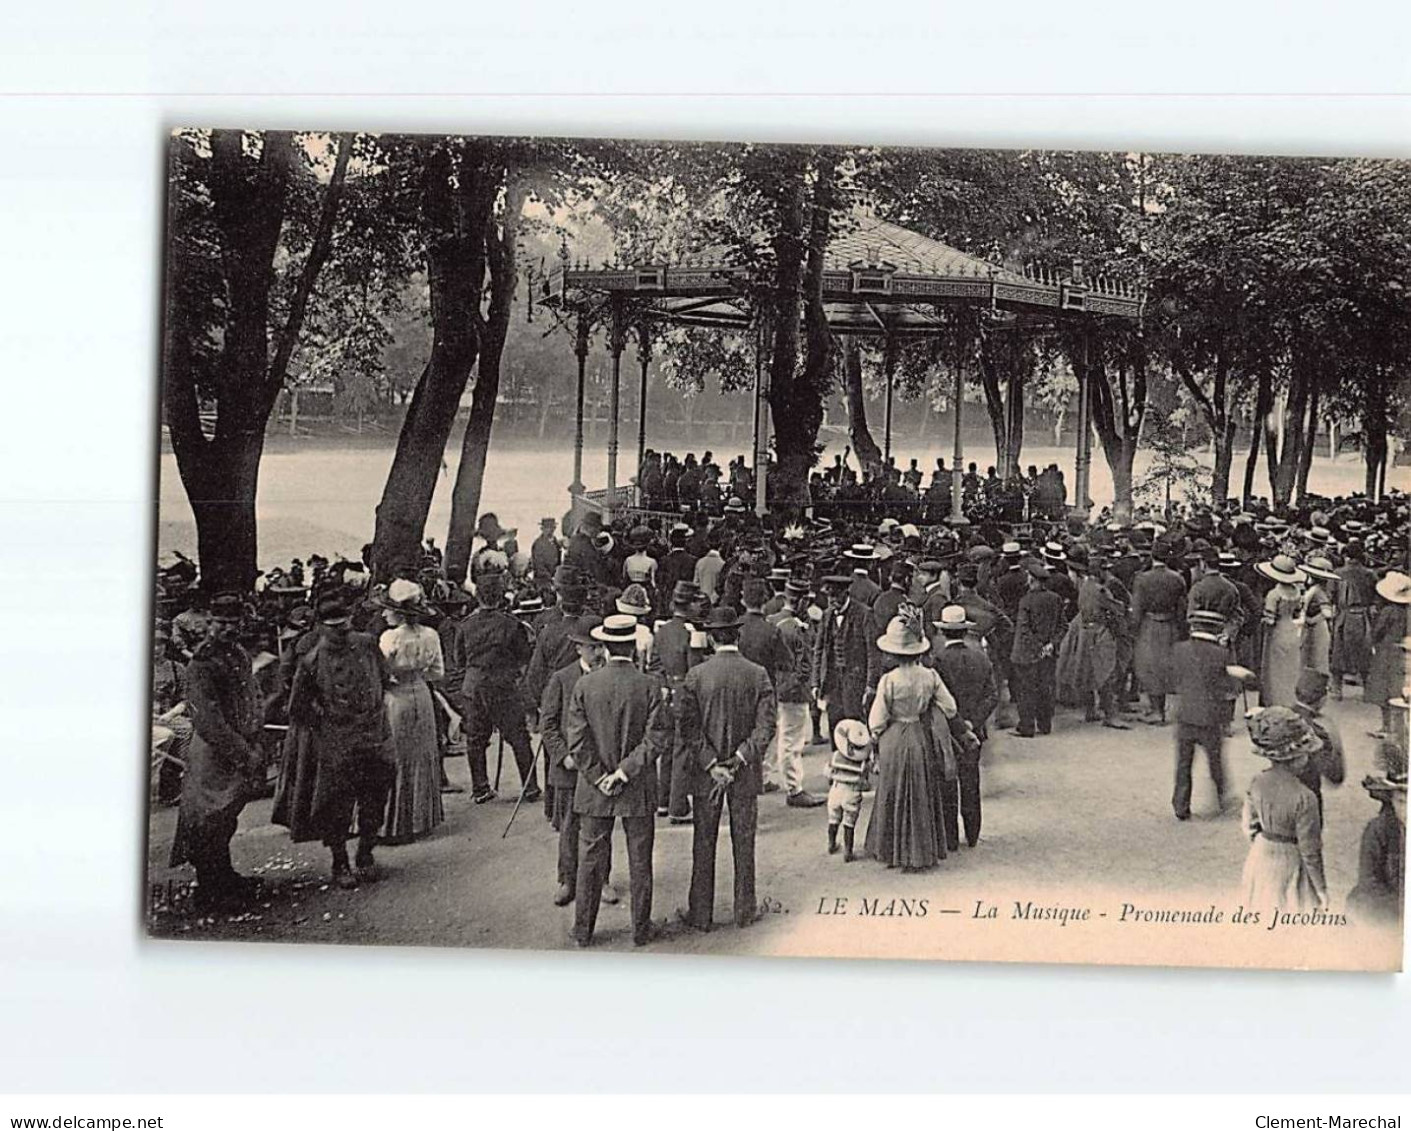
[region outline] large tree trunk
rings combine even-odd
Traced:
[[[780,157],[788,166],[780,188],[778,228],[772,240],[775,262],[770,314],[772,320],[769,399],[776,446],[777,466],[771,492],[780,507],[787,510],[801,509],[809,504],[808,477],[814,462],[818,425],[821,421],[821,398],[812,413],[804,402],[803,375],[797,373],[799,353],[799,301],[804,282],[805,253],[811,251],[812,220],[806,225],[804,181],[805,165],[801,155],[788,151]],[[810,429],[810,417],[817,419]]]
[[[1130,521],[1133,509],[1132,486],[1132,470],[1146,411],[1147,386],[1145,346],[1139,335],[1128,342],[1119,344],[1116,371],[1110,377],[1104,360],[1089,358],[1088,377],[1094,426],[1099,436],[1114,482],[1113,516],[1120,522]]]
[[[999,367],[989,335],[981,333],[980,337],[979,366],[982,386],[996,451],[996,467],[1002,470],[1002,475],[1007,478],[1010,464],[1009,449],[1009,421],[1000,384]]]
[[[1293,498],[1305,435],[1305,413],[1307,408],[1311,383],[1305,358],[1296,354],[1291,369],[1291,386],[1287,403],[1283,409],[1284,429],[1283,444],[1274,461],[1271,488],[1273,504],[1277,507],[1287,506]],[[1266,444],[1272,438],[1266,436]]]
[[[256,496],[264,436],[302,327],[313,286],[330,253],[334,223],[344,188],[352,141],[340,134],[334,168],[303,267],[295,281],[288,311],[271,344],[270,295],[275,279],[274,265],[296,161],[292,133],[266,131],[257,162],[246,157],[244,131],[212,131],[209,190],[212,214],[220,245],[220,272],[225,283],[223,333],[215,391],[215,434],[208,438],[202,429],[191,335],[206,331],[190,308],[183,255],[174,248],[169,267],[168,292],[171,304],[164,353],[164,411],[179,472],[195,517],[201,580],[207,591],[249,591],[257,574]],[[177,172],[179,139],[172,139],[173,177]],[[174,226],[184,222],[174,211]]]
[[[1269,415],[1272,410],[1273,396],[1272,370],[1268,362],[1262,362],[1258,371],[1256,401],[1252,424],[1250,448],[1246,461],[1242,494],[1242,503],[1247,511],[1254,497],[1254,481]]]
[[[1318,436],[1319,426],[1318,414],[1320,397],[1320,387],[1315,383],[1310,393],[1302,447],[1299,455],[1296,488],[1296,499],[1301,503],[1308,494],[1307,484]]]
[[[1229,496],[1229,486],[1234,454],[1234,445],[1238,429],[1237,424],[1233,419],[1227,419],[1223,428],[1213,434],[1214,444],[1214,463],[1212,475],[1211,495],[1212,503],[1219,508]]]
[[[507,190],[499,233],[487,233],[487,249],[491,294],[488,314],[480,331],[481,341],[474,395],[463,439],[461,457],[453,492],[445,564],[447,576],[456,581],[463,581],[467,571],[484,478],[484,473],[500,380],[501,361],[506,340],[516,283],[516,245],[520,217],[527,194],[520,186]]]
[[[377,511],[373,547],[374,570],[381,579],[402,568],[413,568],[420,563],[425,525],[452,426],[479,348],[479,311],[486,264],[485,232],[494,195],[488,191],[483,146],[477,143],[462,151],[452,143],[434,143],[424,164],[422,213],[427,245],[427,269],[433,337],[430,356],[415,389],[400,432],[394,458]]]
[[[1006,461],[1001,473],[1006,481],[1019,478],[1024,437],[1024,420],[1025,406],[1023,392],[1025,374],[1017,360],[1007,374],[1008,392],[1006,403],[1009,425],[1008,442],[1006,448]]]
[[[883,465],[882,451],[871,434],[867,419],[860,347],[855,337],[848,335],[843,338],[844,382],[849,421],[849,434],[851,446],[862,468],[867,471],[878,471]]]
[[[1387,458],[1387,431],[1388,374],[1381,366],[1377,366],[1365,382],[1362,410],[1363,456],[1365,467],[1364,491],[1368,499],[1379,499],[1383,468]]]

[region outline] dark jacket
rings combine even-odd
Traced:
[[[1225,671],[1230,659],[1228,650],[1215,641],[1196,636],[1176,643],[1172,649],[1172,662],[1175,673],[1175,692],[1179,697],[1176,719],[1180,723],[1205,727],[1223,726],[1229,716],[1229,704],[1238,687],[1237,682]]]
[[[773,741],[776,727],[776,700],[765,670],[733,649],[719,652],[687,674],[680,698],[679,721],[683,751],[699,788],[712,765],[719,761],[737,766],[737,783],[758,794],[762,785],[761,765]]]
[[[746,612],[742,618],[739,633],[739,652],[747,659],[763,667],[773,687],[780,672],[788,667],[791,659],[785,649],[777,627],[770,623],[760,612]]]
[[[458,658],[463,662],[467,687],[473,680],[482,683],[517,683],[531,656],[531,644],[527,629],[510,614],[500,610],[479,607],[460,623],[458,640],[460,653]]]
[[[584,671],[581,661],[576,655],[573,662],[554,672],[544,688],[539,707],[539,721],[542,744],[547,767],[548,783],[555,788],[574,788],[578,775],[576,769],[565,768],[564,761],[570,752],[566,730],[567,717],[573,691]]]
[[[782,647],[788,658],[775,681],[776,699],[781,703],[805,703],[810,701],[810,690],[812,675],[812,634],[808,623],[795,612],[784,609],[768,620],[778,629]]]
[[[992,664],[981,647],[969,641],[952,643],[941,639],[933,649],[932,664],[957,703],[959,716],[972,724],[977,734],[982,734],[984,725],[997,704],[998,696]]]
[[[1019,604],[1011,656],[1012,663],[1023,665],[1036,663],[1042,658],[1044,645],[1050,645],[1056,649],[1067,629],[1063,599],[1049,589],[1034,589],[1026,593]]]
[[[812,672],[813,686],[826,696],[829,688],[841,685],[846,679],[860,684],[865,688],[875,688],[880,674],[880,654],[876,648],[870,607],[849,598],[842,613],[842,625],[838,626],[836,612],[831,606],[825,610],[814,639]]]
[[[532,652],[525,674],[524,685],[530,703],[538,703],[551,676],[571,662],[577,662],[576,645],[567,636],[579,617],[565,613],[560,607],[546,611],[537,628]]]
[[[565,733],[568,748],[579,768],[573,809],[581,814],[603,817],[653,815],[657,797],[655,766],[657,758],[671,747],[671,727],[659,680],[637,670],[630,659],[610,658],[604,667],[579,677],[570,696]],[[597,787],[598,780],[621,767],[629,781],[615,797],[605,796]]]

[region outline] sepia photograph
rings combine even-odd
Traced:
[[[182,942],[301,943],[735,956],[1399,971],[1405,899],[1411,505],[1411,161],[1104,150],[988,149],[267,129],[180,127],[167,137],[159,359],[150,444],[158,474],[151,581],[150,745],[132,751],[132,781],[146,781],[142,920],[149,937]]]

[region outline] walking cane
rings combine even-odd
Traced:
[[[521,807],[530,784],[537,781],[537,767],[540,754],[542,750],[542,741],[535,751],[531,763],[531,771],[527,778],[522,784],[520,794],[502,835],[502,839],[506,838],[515,819]]]
[[[498,737],[497,763],[494,784],[495,792],[499,791],[501,779],[501,774],[503,766],[504,746],[504,738],[501,732]]]

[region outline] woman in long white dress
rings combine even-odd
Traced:
[[[1255,570],[1276,583],[1266,594],[1263,605],[1263,622],[1265,627],[1261,681],[1261,705],[1292,707],[1295,702],[1295,689],[1302,662],[1301,647],[1303,623],[1303,604],[1301,586],[1307,577],[1289,554],[1277,554],[1271,561],[1258,563]]]
[[[1317,735],[1294,710],[1277,706],[1254,711],[1247,721],[1255,752],[1271,762],[1251,783],[1243,808],[1243,828],[1251,844],[1242,874],[1243,904],[1251,910],[1306,913],[1328,904],[1322,853],[1322,830],[1317,797],[1296,776],[1321,744]]]
[[[385,696],[390,734],[386,753],[395,767],[395,777],[381,836],[386,843],[405,843],[428,832],[445,820],[440,790],[439,756],[434,708],[428,682],[444,678],[444,658],[438,633],[421,621],[430,613],[422,588],[413,581],[399,580],[392,582],[383,601],[384,618],[389,626],[378,641],[393,678]]]

